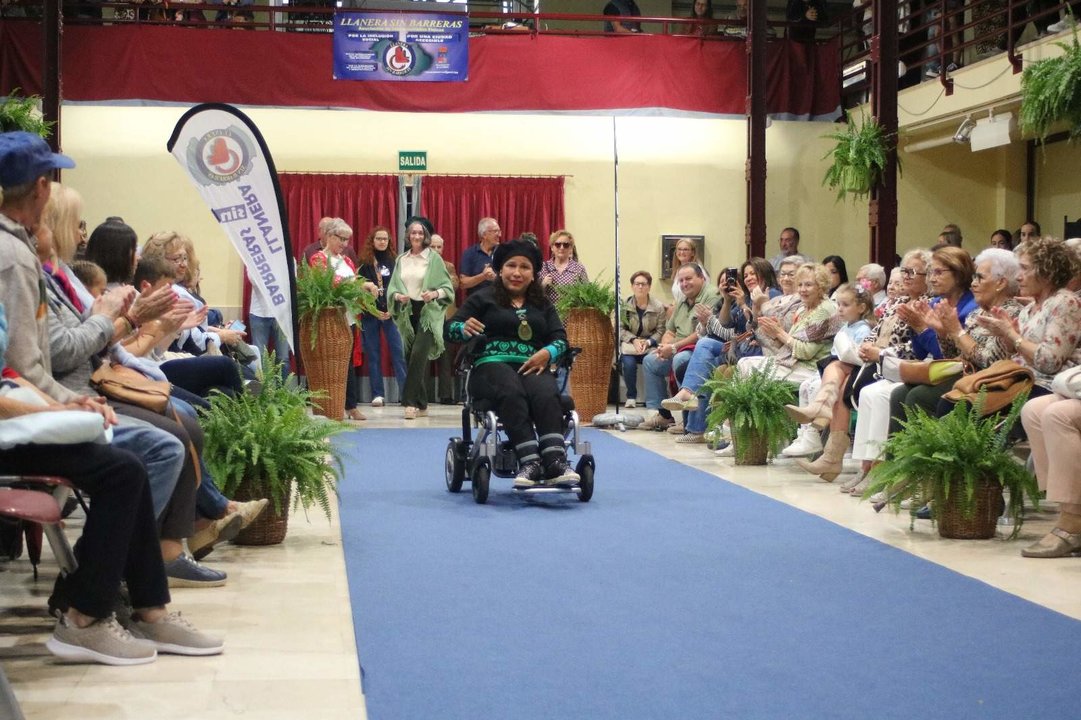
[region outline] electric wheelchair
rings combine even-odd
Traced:
[[[475,358],[486,339],[483,335],[476,335],[461,347],[456,359],[457,372],[464,377],[465,400],[462,412],[462,437],[451,437],[447,445],[445,459],[445,479],[448,492],[459,493],[466,481],[471,482],[473,500],[480,505],[488,501],[491,476],[514,479],[520,467],[513,447],[503,433],[503,426],[489,400],[471,398],[469,391],[469,382]],[[573,454],[579,457],[574,469],[580,476],[579,485],[572,487],[541,485],[524,489],[515,488],[514,493],[526,495],[575,493],[581,502],[588,502],[593,496],[595,463],[589,442],[579,438],[579,419],[572,399],[565,392],[571,366],[580,349],[574,347],[553,366],[566,369],[560,390],[563,413],[564,446],[570,463]]]

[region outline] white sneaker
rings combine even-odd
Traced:
[[[629,409],[633,409],[637,407],[636,399],[631,398],[626,400],[624,407]]]
[[[734,448],[731,443],[722,448],[714,451],[715,456],[720,457],[734,457]]]
[[[812,428],[808,429],[801,429],[794,442],[782,450],[782,454],[789,457],[802,457],[812,455],[821,452],[823,448],[820,434]]]
[[[1068,19],[1064,19],[1052,24],[1047,27],[1047,32],[1051,34],[1056,34],[1067,30],[1071,27]]]
[[[384,407],[384,396],[377,396],[372,399],[371,403],[372,407]]]

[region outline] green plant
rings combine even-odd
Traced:
[[[719,368],[712,378],[704,383],[699,392],[709,398],[708,430],[713,430],[728,421],[737,453],[753,445],[756,439],[765,444],[768,458],[776,456],[792,438],[796,426],[787,416],[784,406],[795,401],[797,389],[793,384],[774,378],[774,361],[770,359],[747,374],[738,373],[731,367]]]
[[[1081,135],[1081,48],[1075,24],[1072,44],[1060,42],[1056,43],[1064,52],[1062,56],[1041,60],[1026,66],[1022,74],[1021,85],[1022,100],[1019,115],[1020,127],[1023,133],[1034,135],[1042,144],[1054,125],[1060,122],[1067,123],[1071,141]]]
[[[606,316],[611,315],[615,307],[616,297],[612,282],[602,283],[599,275],[596,280],[582,280],[559,287],[556,308],[561,318],[565,318],[568,312],[573,309],[596,309]]]
[[[211,395],[209,410],[203,410],[201,422],[205,435],[203,457],[223,492],[228,496],[246,482],[256,496],[269,497],[276,511],[281,513],[293,487],[293,507],[309,508],[317,504],[330,519],[330,495],[335,492],[343,469],[340,451],[329,439],[352,428],[348,424],[311,416],[307,409],[314,394],[299,387],[293,374],[282,380],[282,364],[271,354],[262,362],[262,390],[259,394],[241,393],[234,397],[218,392]]]
[[[19,88],[15,88],[0,104],[0,132],[24,131],[34,133],[46,139],[50,136],[55,122],[48,122],[44,121],[38,108],[39,96],[33,96],[21,97],[17,95]]]
[[[885,132],[876,118],[862,118],[858,126],[849,118],[845,129],[823,136],[836,141],[836,145],[822,159],[832,158],[832,163],[825,173],[822,184],[837,192],[837,201],[843,200],[847,194],[856,197],[867,196],[885,168],[890,151],[895,147],[896,135]]]
[[[1034,504],[1038,504],[1038,487],[1034,477],[1014,459],[1008,448],[1008,437],[1028,396],[1026,392],[1015,399],[1005,419],[997,415],[981,417],[985,391],[974,405],[959,402],[950,413],[941,418],[931,416],[921,408],[908,409],[900,431],[889,437],[884,447],[884,460],[873,468],[868,475],[870,482],[864,496],[884,491],[895,511],[899,511],[903,500],[911,498],[914,511],[929,501],[936,516],[949,496],[962,493],[961,507],[966,517],[972,517],[978,485],[983,481],[996,482],[1009,492],[1008,512],[1015,521],[1012,537],[1016,537],[1022,523],[1023,497],[1026,493]]]
[[[299,268],[297,279],[297,308],[300,319],[312,320],[311,347],[316,348],[318,331],[314,319],[323,311],[333,309],[343,310],[347,315],[354,316],[362,312],[377,313],[375,297],[365,289],[360,281],[342,281],[330,266],[318,266],[304,265]]]

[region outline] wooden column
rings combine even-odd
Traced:
[[[766,150],[765,146],[767,82],[766,74],[767,24],[767,6],[765,0],[748,0],[748,29],[746,47],[748,56],[746,112],[747,116],[747,156],[745,174],[747,191],[746,232],[745,236],[747,255],[765,257],[766,237],[765,207],[766,179]]]
[[[62,25],[61,0],[45,0],[43,25],[44,41],[44,61],[42,67],[42,82],[43,114],[44,120],[55,123],[48,141],[54,151],[60,151],[60,111],[61,89],[60,71],[61,65],[61,37]]]
[[[895,139],[897,135],[898,43],[897,0],[873,0],[872,8],[874,31],[871,41],[871,99],[872,113],[887,135]],[[888,268],[895,265],[897,213],[897,150],[895,145],[888,155],[886,167],[879,182],[872,190],[869,205],[870,259]]]

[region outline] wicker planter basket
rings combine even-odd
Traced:
[[[336,420],[342,420],[344,416],[346,380],[350,367],[353,338],[351,329],[341,310],[325,310],[319,314],[314,323],[317,330],[317,345],[313,350],[310,341],[313,324],[311,318],[302,318],[300,322],[300,351],[309,387],[312,391],[325,393],[325,396],[315,401],[313,408],[315,413]]]
[[[569,345],[583,350],[576,359],[570,377],[570,389],[581,423],[589,423],[595,415],[604,413],[607,408],[608,391],[614,348],[614,333],[610,319],[598,310],[578,308],[568,311],[565,324]]]
[[[273,502],[269,503],[264,512],[246,528],[242,530],[234,540],[237,545],[260,546],[278,544],[282,543],[286,537],[288,526],[288,515],[291,502],[291,492],[288,492],[282,502],[282,514],[278,514],[275,510]],[[239,502],[243,502],[262,498],[268,496],[257,489],[253,490],[251,483],[246,482],[239,487],[234,495],[234,499]]]
[[[975,508],[971,516],[966,516],[962,506],[962,489],[953,489],[948,499],[936,501],[938,532],[941,537],[953,539],[989,539],[995,537],[998,517],[1003,513],[1004,503],[1001,485],[993,481],[980,481],[974,493]]]
[[[756,434],[752,434],[747,443],[739,442],[733,433],[734,459],[734,465],[740,465],[761,466],[767,464],[768,450],[766,439],[762,436]]]

